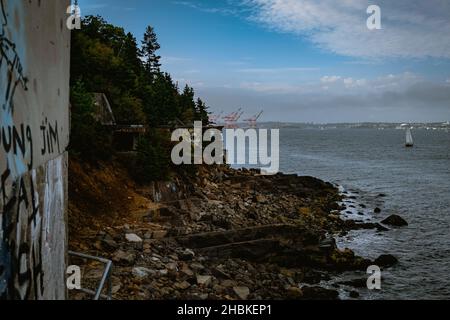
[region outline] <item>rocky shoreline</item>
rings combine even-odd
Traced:
[[[375,229],[381,232],[388,230],[387,224],[403,224],[396,216],[382,223],[365,223],[341,218],[340,213],[346,209],[340,204],[344,197],[335,186],[314,178],[283,174],[264,176],[255,170],[234,170],[224,166],[211,167],[201,167],[195,176],[176,178],[174,182],[152,190],[142,188],[138,191],[157,205],[151,208],[143,206],[132,223],[92,226],[96,224],[85,225],[91,231],[87,237],[74,237],[71,241],[71,249],[110,258],[114,262],[113,283],[113,299],[226,299],[338,299],[338,290],[321,287],[320,283],[329,279],[333,274],[351,270],[365,270],[370,265],[375,264],[383,268],[393,266],[397,261],[392,255],[384,255],[374,261],[356,256],[350,249],[338,250],[334,237],[356,229]],[[84,270],[85,285],[94,285],[103,271],[95,265],[87,265]],[[88,298],[80,294],[72,293],[74,299]],[[357,298],[357,291],[349,291],[349,297]]]

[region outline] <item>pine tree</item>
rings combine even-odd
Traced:
[[[209,117],[208,108],[206,104],[199,98],[198,97],[196,104],[196,120],[198,120],[202,121],[204,125],[208,125],[209,123]]]
[[[160,68],[161,66],[160,61],[161,57],[156,53],[160,48],[157,37],[156,33],[154,31],[153,27],[148,26],[144,35],[144,39],[142,42],[142,48],[141,52],[142,56],[145,60],[145,67],[148,73],[154,75],[160,72]]]
[[[195,94],[193,88],[192,88],[187,85],[186,85],[181,95],[179,100],[180,102],[180,106],[182,121],[189,124],[193,123],[193,121],[197,119],[196,114],[196,105],[194,99]]]

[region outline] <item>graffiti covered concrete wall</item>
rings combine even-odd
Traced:
[[[70,0],[0,0],[0,298],[13,299],[65,299],[65,268],[67,240],[66,222],[67,218],[67,156],[66,149],[69,139],[69,98],[70,32],[66,27],[66,11]]]

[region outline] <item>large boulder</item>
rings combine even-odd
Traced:
[[[398,227],[407,226],[408,224],[403,218],[397,215],[392,215],[382,221],[381,223],[385,224],[386,225],[394,226]]]
[[[393,256],[389,254],[384,254],[375,259],[374,264],[380,267],[390,267],[398,263],[398,259]]]

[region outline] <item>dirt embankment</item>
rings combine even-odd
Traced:
[[[142,220],[142,215],[158,206],[149,198],[144,196],[139,192],[139,188],[122,166],[114,163],[99,163],[95,165],[71,159],[69,163],[69,231],[70,235],[69,248],[76,250],[88,250],[92,239],[101,231],[112,229],[128,224],[135,224]]]
[[[257,172],[232,170],[224,166],[202,167],[195,177],[174,177],[171,183],[161,182],[146,186],[138,186],[130,178],[125,169],[114,163],[104,163],[94,166],[71,160],[70,165],[70,202],[69,206],[70,246],[72,250],[109,258],[114,261],[113,291],[115,299],[319,299],[337,298],[337,291],[321,288],[317,283],[328,278],[331,272],[366,268],[372,261],[357,257],[350,250],[338,251],[332,235],[354,228],[379,228],[377,224],[362,224],[340,220],[337,202],[342,199],[336,188],[315,178],[292,175],[260,176]],[[100,266],[90,265],[83,269],[85,285],[92,285],[101,275]]]

